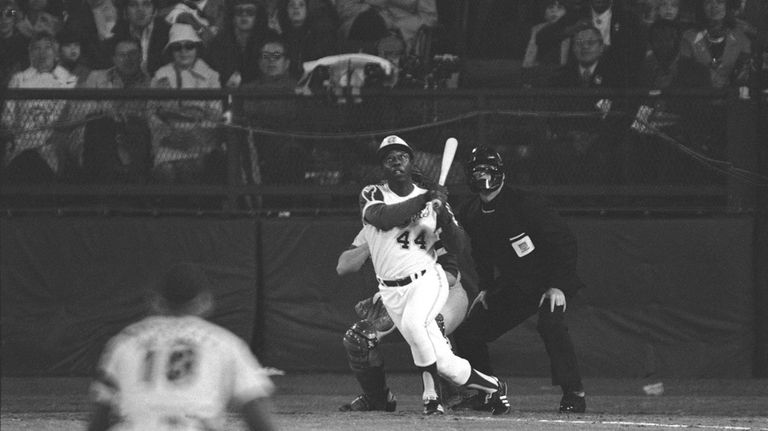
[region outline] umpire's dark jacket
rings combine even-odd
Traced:
[[[577,246],[574,236],[565,222],[543,197],[535,194],[504,186],[501,192],[489,203],[482,203],[479,197],[475,196],[463,205],[459,213],[459,221],[471,238],[472,254],[478,273],[481,290],[487,290],[489,294],[504,294],[503,290],[510,290],[514,287],[529,293],[543,293],[549,288],[557,288],[569,296],[584,286],[576,274]]]

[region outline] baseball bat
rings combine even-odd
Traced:
[[[441,167],[438,184],[444,186],[451,166],[454,159],[458,144],[458,142],[456,138],[451,137],[446,140],[442,160]]]
[[[445,143],[438,182],[439,186],[444,186],[451,166],[454,159],[458,143],[457,138],[449,137]],[[434,207],[437,208],[441,205],[439,200],[433,200],[432,202]]]

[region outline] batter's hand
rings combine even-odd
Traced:
[[[444,205],[448,198],[448,191],[447,187],[435,184],[433,188],[428,191],[427,196],[429,201],[439,201],[439,205],[444,206]]]
[[[486,301],[486,297],[487,291],[482,289],[472,303],[469,308],[469,311],[473,310],[474,308],[478,303],[482,305],[483,308],[487,310],[488,306]]]
[[[555,306],[562,306],[564,312],[566,309],[566,299],[564,293],[560,289],[554,288],[549,288],[542,296],[540,300],[539,306],[540,308],[545,299],[549,298],[550,306],[550,311],[554,313]]]

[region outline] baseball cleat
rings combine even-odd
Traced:
[[[497,381],[499,388],[496,392],[489,394],[487,403],[490,410],[493,415],[500,415],[508,413],[511,408],[507,396],[507,384],[502,380],[497,377]]]
[[[586,405],[585,396],[580,396],[573,392],[569,392],[564,394],[560,401],[559,410],[560,413],[584,413],[586,409]]]
[[[381,411],[394,412],[396,409],[397,402],[393,393],[389,390],[387,390],[385,399],[383,401],[377,400],[365,393],[361,394],[349,403],[342,405],[338,410],[343,412],[350,411],[362,412],[365,411]]]
[[[444,414],[444,409],[442,404],[439,399],[424,400],[424,406],[423,415],[440,415]]]

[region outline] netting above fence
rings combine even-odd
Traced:
[[[437,179],[444,141],[455,136],[461,144],[446,183],[460,193],[465,182],[463,162],[474,145],[489,145],[501,153],[505,161],[508,180],[522,186],[560,191],[563,206],[611,206],[610,196],[614,205],[654,205],[653,197],[685,204],[698,198],[715,198],[704,205],[725,206],[736,188],[760,187],[761,177],[733,175],[733,167],[758,172],[761,104],[732,97],[725,93],[698,93],[657,94],[596,91],[436,92],[373,92],[358,98],[307,97],[269,93],[208,91],[144,91],[128,93],[71,90],[62,92],[8,91],[3,113],[4,192],[14,194],[11,207],[24,207],[26,194],[44,196],[52,185],[66,185],[67,195],[89,194],[88,187],[101,186],[98,194],[173,195],[216,195],[238,203],[228,208],[353,207],[356,193],[363,185],[382,180],[375,152],[382,137],[393,133],[401,136],[416,149],[415,163],[426,176]],[[49,201],[56,206],[67,205],[66,198]],[[43,197],[34,199],[36,205],[47,202]]]

